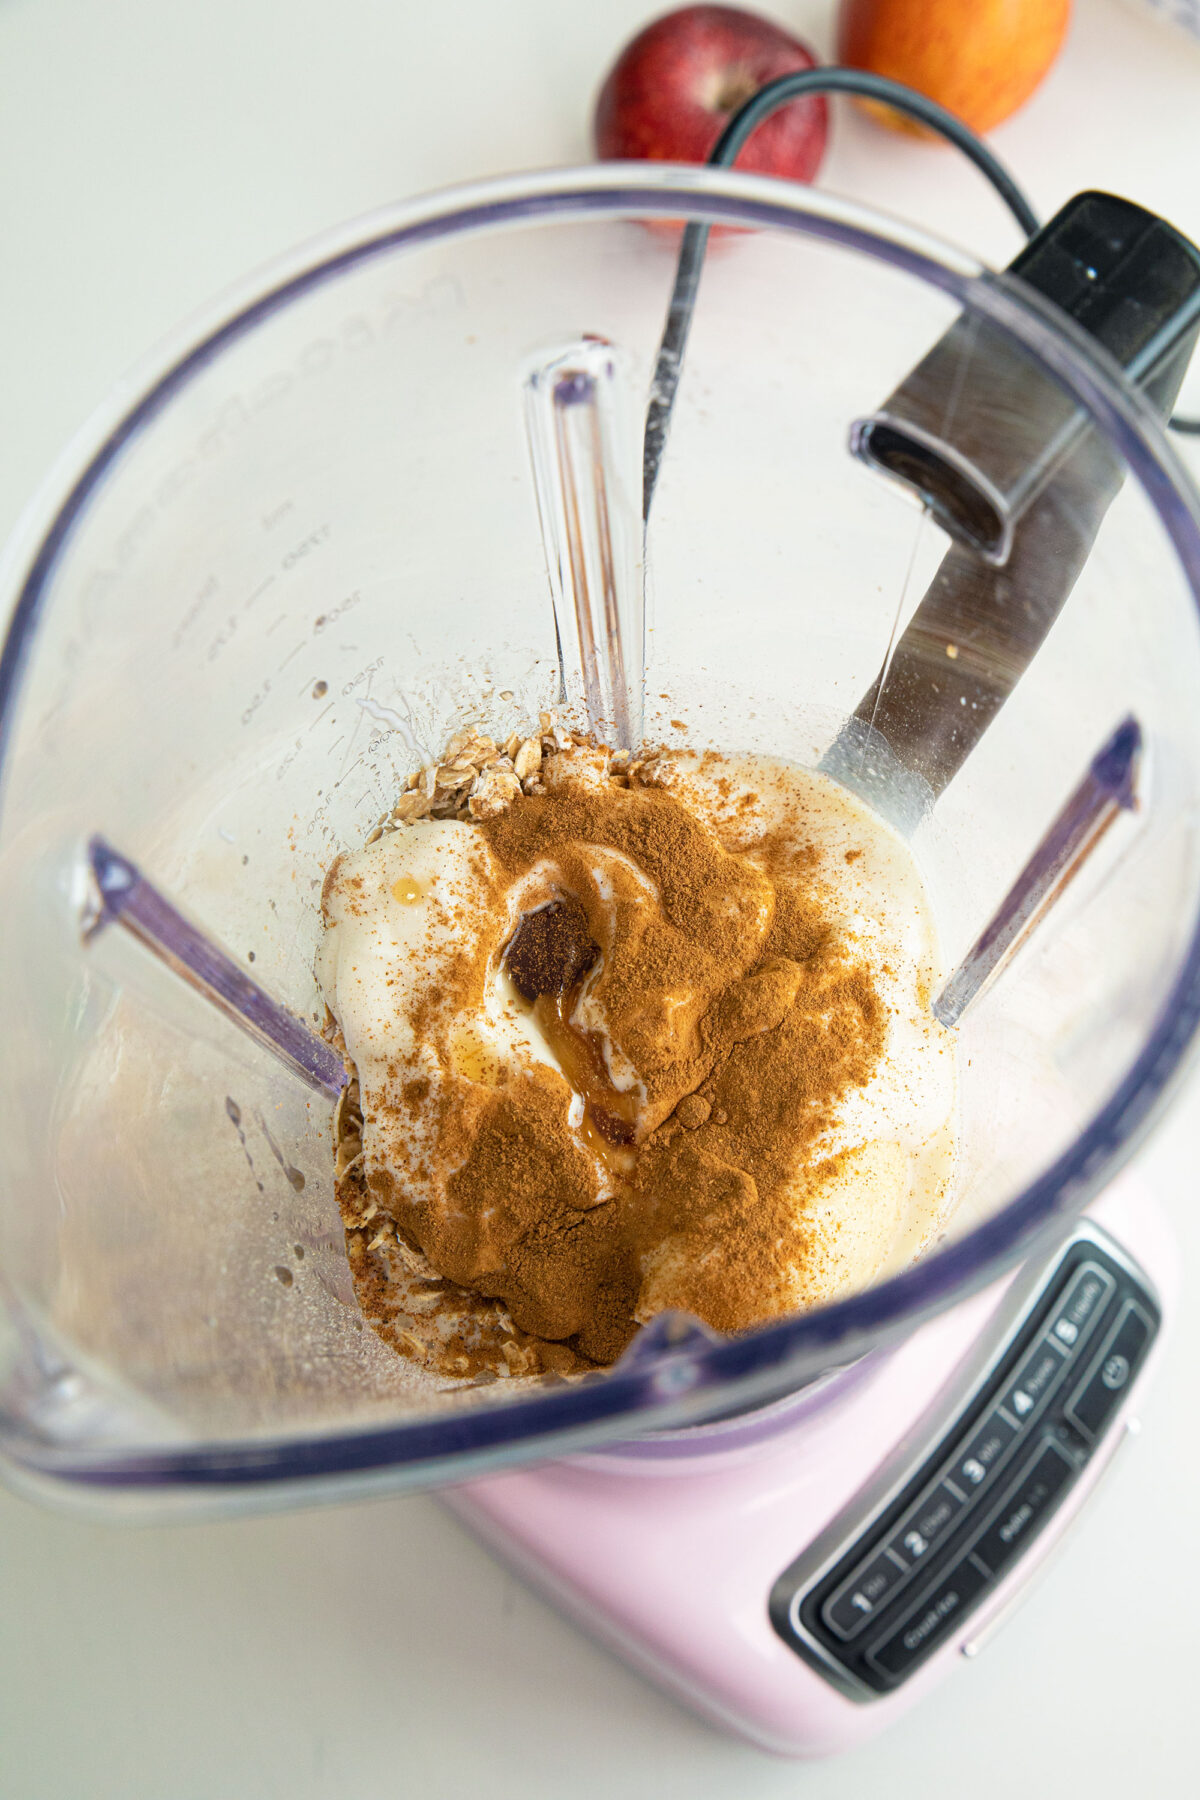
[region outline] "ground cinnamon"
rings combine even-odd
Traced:
[[[379,1242],[380,1218],[396,1228],[391,1254],[423,1258],[436,1307],[463,1318],[439,1359],[444,1372],[574,1370],[614,1360],[646,1316],[664,1305],[687,1307],[721,1330],[740,1329],[796,1305],[798,1269],[820,1284],[819,1247],[806,1241],[801,1192],[833,1175],[818,1152],[842,1097],[869,1079],[883,1051],[886,1025],[869,969],[856,962],[826,917],[809,848],[785,832],[738,847],[734,826],[720,836],[657,780],[654,762],[613,770],[604,756],[576,751],[547,758],[538,793],[524,794],[476,825],[498,872],[494,894],[497,929],[508,887],[550,868],[553,894],[530,912],[506,946],[478,928],[438,989],[419,996],[412,1013],[419,1041],[436,1047],[444,1078],[402,1082],[397,1107],[423,1123],[407,1165],[347,1174],[339,1186],[360,1302],[387,1339],[407,1349]],[[497,1072],[474,1066],[460,1035],[501,955],[530,1002],[577,1022],[581,993],[636,1086],[610,1116],[634,1142],[605,1162],[568,1122],[573,1087],[547,1064]],[[592,1125],[607,1115],[593,1090]],[[430,1183],[444,1194],[444,1204],[429,1203]]]

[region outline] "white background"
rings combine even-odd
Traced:
[[[656,1800],[946,1796],[1167,1794],[1195,1780],[1200,1566],[1195,1553],[1200,1316],[1193,1306],[1175,1321],[1174,1343],[1137,1443],[1121,1460],[1046,1579],[991,1647],[881,1742],[835,1764],[789,1765],[720,1737],[650,1689],[534,1600],[424,1497],[220,1526],[125,1530],[81,1526],[0,1493],[0,1793],[4,1800],[381,1800],[385,1796]],[[476,175],[586,159],[593,92],[619,45],[657,8],[628,0],[90,0],[0,0],[0,539],[71,432],[129,362],[223,285],[298,238],[382,202]],[[1200,49],[1112,0],[1080,0],[1067,50],[1042,90],[993,140],[1045,216],[1081,187],[1109,187],[1157,209],[1200,239]],[[1009,219],[972,170],[948,152],[885,135],[840,103],[823,184],[912,218],[1000,263],[1018,248]],[[1200,1265],[1198,1082],[1193,1078],[1140,1161],[1180,1230],[1190,1303]],[[832,0],[765,7],[830,54]],[[1200,413],[1200,371],[1184,395]]]

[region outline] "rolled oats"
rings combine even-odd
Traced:
[[[485,770],[477,779],[468,800],[469,817],[476,820],[494,816],[505,809],[521,792],[521,785],[515,773],[489,770]]]
[[[390,816],[395,824],[409,823],[426,816],[429,812],[430,800],[422,790],[411,790],[400,796]]]
[[[479,772],[473,763],[467,762],[456,762],[440,765],[435,772],[435,791],[453,791],[470,785]]]
[[[455,1285],[442,1279],[422,1253],[405,1240],[393,1219],[369,1195],[362,1177],[362,1118],[358,1082],[349,1064],[351,1079],[338,1098],[334,1116],[335,1171],[345,1226],[363,1233],[365,1252],[387,1263],[389,1280],[403,1283],[404,1296],[395,1319],[395,1346],[436,1372],[464,1377],[478,1372],[478,1344],[470,1357],[447,1355],[446,1330],[465,1330],[472,1314],[457,1303]],[[427,818],[465,822],[494,816],[524,794],[542,793],[546,759],[574,742],[552,711],[540,713],[538,732],[527,737],[513,731],[501,744],[473,728],[463,728],[450,739],[439,758],[408,774],[394,806],[373,828],[368,842]],[[480,1380],[536,1378],[542,1369],[537,1349],[518,1342],[516,1327],[503,1303],[493,1302],[488,1329],[503,1338],[502,1349]],[[344,1057],[347,1051],[328,1008],[325,1033]]]
[[[542,762],[542,749],[539,741],[531,738],[522,742],[512,758],[515,775],[520,782],[524,782],[538,773]]]

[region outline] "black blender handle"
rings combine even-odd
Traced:
[[[1009,265],[1009,271],[1047,298],[1090,333],[1129,373],[1160,327],[1178,313],[1200,286],[1200,250],[1166,220],[1125,198],[1096,190],[1077,194],[1030,240]]]
[[[1041,372],[1025,351],[979,313],[967,312],[953,325],[876,412],[851,427],[851,448],[863,461],[915,491],[954,541],[973,548],[995,563],[1008,561],[1015,524],[1090,425],[1071,395]],[[1020,252],[1007,271],[1068,316],[1106,350],[1165,417],[1177,395],[1200,328],[1200,252],[1165,220],[1126,199],[1090,191],[1074,197]]]

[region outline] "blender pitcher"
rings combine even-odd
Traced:
[[[107,1512],[228,1510],[458,1479],[637,1433],[689,1427],[817,1388],[1071,1234],[1076,1216],[1107,1184],[1168,1089],[1194,1030],[1199,989],[1200,514],[1150,405],[1079,330],[1017,283],[910,229],[828,195],[734,174],[616,165],[491,183],[372,215],[274,265],[181,334],[124,386],[68,453],[25,518],[2,577],[12,622],[1,665],[0,980],[6,1003],[0,1198],[0,1455],[14,1484]],[[591,699],[571,621],[527,411],[540,372],[605,346],[605,464],[630,736],[825,764],[864,793],[890,752],[869,711],[846,739],[948,551],[945,523],[851,453],[851,431],[947,333],[965,326],[998,336],[1117,468],[1114,496],[1062,613],[945,788],[906,820],[951,966],[961,961],[1114,729],[1132,717],[1143,749],[1136,793],[1048,915],[960,1025],[960,1142],[951,1215],[917,1264],[837,1303],[726,1340],[679,1316],[655,1321],[614,1369],[578,1382],[456,1384],[424,1375],[373,1337],[355,1305],[333,1193],[331,1102],[116,927],[83,938],[93,884],[87,845],[99,834],[315,1034],[322,1010],[313,974],[323,874],[337,851],[361,844],[414,771],[468,722],[501,739],[550,710],[582,717]],[[640,521],[641,427],[675,261],[669,218],[742,226],[710,251],[644,546]],[[945,645],[956,709],[994,685],[995,636]]]

